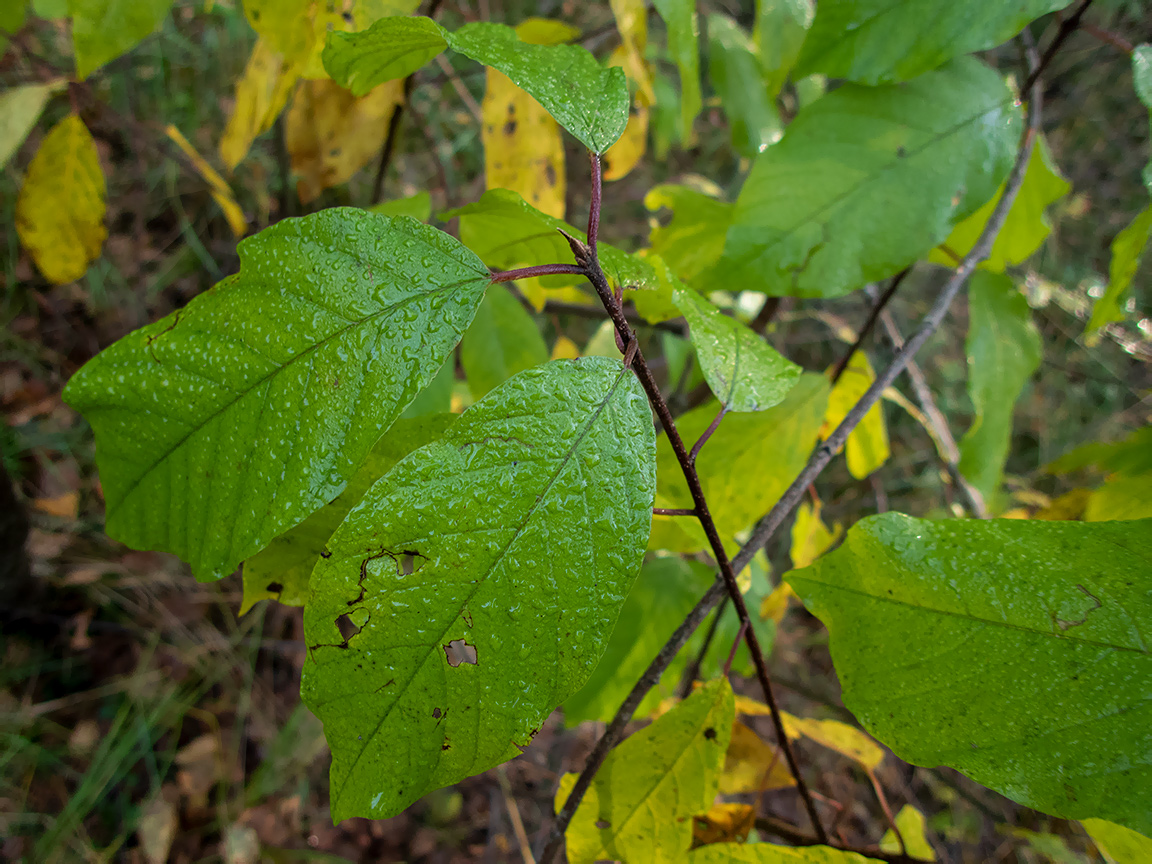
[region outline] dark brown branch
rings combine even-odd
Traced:
[[[1094,0],[1082,0],[1081,5],[1067,18],[1061,21],[1060,28],[1037,65],[1032,69],[1021,90],[1022,93],[1028,93],[1033,90],[1035,84],[1065,41],[1080,25],[1081,18]]]
[[[591,198],[587,231],[587,244],[590,260],[598,262],[597,247],[602,195],[602,167],[599,155],[589,150],[591,174]]]
[[[693,516],[697,515],[695,509],[691,508],[653,508],[653,515],[676,516]]]
[[[847,367],[852,358],[875,327],[876,321],[912,268],[908,266],[893,277],[887,289],[873,305],[871,310],[855,341],[838,363],[831,378],[831,382],[834,386]]]

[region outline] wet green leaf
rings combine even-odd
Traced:
[[[1111,258],[1109,272],[1109,282],[1102,296],[1094,304],[1089,322],[1085,329],[1086,340],[1089,345],[1096,345],[1100,338],[1099,330],[1109,323],[1124,320],[1125,315],[1124,308],[1129,289],[1138,269],[1152,232],[1152,206],[1149,206],[1134,218],[1117,236],[1111,245]]]
[[[1100,819],[1084,819],[1081,823],[1101,851],[1112,864],[1142,864],[1152,859],[1152,839],[1122,826]]]
[[[779,94],[798,58],[815,13],[813,0],[757,0],[754,38],[769,97],[774,98]]]
[[[351,33],[334,31],[329,34],[321,56],[324,68],[335,81],[358,97],[363,96],[381,83],[405,77],[428,63],[448,47],[449,33],[428,17],[397,16],[380,18],[366,30]]]
[[[535,322],[517,299],[502,285],[494,284],[488,290],[485,300],[481,305],[472,324],[465,333],[460,346],[461,362],[473,397],[478,400],[495,387],[516,373],[549,361],[549,351]]]
[[[708,275],[710,285],[731,284],[777,296],[835,297],[898,272],[948,236],[954,225],[989,200],[1010,169],[1020,132],[1019,108],[1000,76],[974,58],[963,58],[905,84],[879,87],[842,86],[801,110],[782,138],[758,158],[738,198],[722,261]]]
[[[960,442],[960,471],[981,493],[990,504],[998,490],[1011,439],[1013,408],[1027,381],[1039,366],[1042,354],[1041,336],[1032,322],[1031,312],[1026,299],[1007,276],[976,272],[968,282],[969,328],[966,344],[969,371],[968,390],[975,412],[973,422]]]
[[[432,379],[417,395],[400,416],[404,419],[422,417],[432,414],[451,412],[453,396],[456,384],[455,371],[455,357],[451,353],[441,368]]]
[[[431,197],[429,192],[426,190],[409,197],[385,201],[368,208],[370,212],[386,216],[409,216],[422,222],[428,222],[431,215]]]
[[[1065,0],[912,0],[821,0],[797,65],[797,75],[818,73],[870,85],[908,80],[936,68],[956,57],[996,46],[1015,36],[1029,21],[1068,5]]]
[[[438,370],[472,318],[490,278],[479,259],[448,235],[407,218],[379,216],[350,208],[338,208],[278,223],[239,245],[241,270],[180,310],[121,339],[84,366],[65,389],[65,399],[93,425],[110,535],[132,547],[172,551],[188,562],[200,579],[225,576],[280,534],[338,496],[381,434]]]
[[[863,864],[877,859],[867,858],[855,853],[845,852],[825,846],[803,847],[799,848],[779,846],[765,843],[745,844],[726,843],[703,846],[689,853],[686,864]]]
[[[649,239],[650,247],[663,258],[680,279],[690,284],[719,260],[723,252],[726,234],[734,209],[734,204],[718,200],[690,187],[667,184],[653,187],[644,198],[646,209],[654,212],[665,207],[674,213],[667,225],[652,227]]]
[[[385,435],[375,444],[342,493],[332,501],[277,538],[243,565],[243,597],[239,614],[245,614],[255,603],[265,599],[274,599],[285,605],[303,606],[307,598],[309,577],[329,538],[370,486],[410,452],[440,437],[457,417],[451,414],[435,414],[419,418],[397,420]]]
[[[530,94],[566,129],[591,150],[602,154],[621,136],[628,122],[629,96],[624,71],[617,67],[604,69],[584,47],[572,45],[538,45],[522,42],[510,26],[488,22],[467,24],[449,36],[451,48],[479,62],[497,69]]]
[[[709,76],[728,118],[732,147],[743,156],[752,158],[779,140],[783,131],[783,125],[773,99],[763,81],[761,69],[751,37],[734,21],[726,15],[714,14],[707,18],[709,42]]]
[[[333,818],[392,816],[420,796],[518,755],[557,705],[584,684],[598,660],[641,562],[650,522],[654,485],[654,434],[648,402],[634,376],[613,359],[559,360],[518,374],[468,409],[440,440],[411,454],[371,488],[327,544],[332,556],[317,564],[305,613],[305,637],[309,647],[302,685],[302,698],[323,722],[332,753],[331,790]]]
[[[759,335],[733,317],[725,315],[706,299],[690,289],[678,289],[674,294],[674,301],[686,318],[697,357],[710,388],[719,401],[733,412],[761,411],[779,404],[797,382],[802,371],[800,367],[783,357]]]
[[[830,631],[832,657],[843,688],[844,701],[867,730],[905,760],[917,765],[947,765],[1024,805],[1065,818],[1102,817],[1142,832],[1152,831],[1152,812],[1145,805],[1152,791],[1152,710],[1152,661],[1140,622],[1152,621],[1152,597],[1145,588],[1152,557],[1152,520],[1100,523],[957,520],[927,521],[891,513],[857,522],[840,548],[786,578]]]
[[[166,16],[174,0],[70,0],[69,9],[72,19],[72,34],[78,79],[83,80],[95,70],[129,50],[157,29]]]
[[[727,678],[719,677],[700,688],[679,705],[621,743],[608,755],[580,804],[565,835],[569,864],[591,864],[604,859],[669,864],[682,861],[692,842],[692,814],[707,810],[716,795],[719,771],[729,742],[734,715],[734,699]],[[570,773],[562,778],[556,798],[557,809],[563,805],[577,777]]]
[[[679,134],[682,141],[691,141],[694,121],[702,107],[702,98],[700,80],[698,24],[694,0],[654,0],[654,6],[665,23],[668,36],[668,52],[678,68],[680,87],[679,101],[680,115]]]

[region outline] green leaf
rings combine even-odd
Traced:
[[[1020,131],[1019,107],[997,73],[973,58],[964,58],[905,84],[880,87],[842,86],[801,110],[781,140],[758,157],[738,198],[722,261],[709,275],[709,284],[734,284],[776,296],[835,297],[898,272],[948,236],[953,226],[991,198],[1011,167]]]
[[[1100,819],[1085,819],[1080,822],[1096,844],[1098,848],[1112,864],[1141,864],[1152,859],[1152,839],[1122,826]]]
[[[70,0],[69,9],[72,19],[72,34],[78,79],[83,80],[95,70],[129,50],[157,29],[166,16],[174,0]]]
[[[23,85],[4,91],[0,96],[0,170],[4,167],[14,152],[18,149],[38,120],[45,105],[51,96],[65,88],[66,83],[62,78],[48,83]]]
[[[890,455],[889,441],[881,399],[870,409],[850,434],[844,447],[850,475],[859,480],[865,479],[885,463]],[[869,389],[875,380],[875,374],[865,354],[861,351],[855,351],[831,393],[821,437],[828,437]]]
[[[1051,227],[1046,215],[1046,208],[1069,192],[1071,188],[1053,161],[1045,139],[1041,136],[1032,152],[1023,182],[987,259],[979,265],[983,269],[1002,274],[1007,267],[1020,264],[1037,250],[1050,233]],[[927,260],[953,268],[974,246],[1004,191],[1003,183],[993,198],[956,226],[943,244],[929,254]]]
[[[591,864],[604,859],[669,864],[682,861],[692,842],[692,815],[708,809],[717,793],[719,773],[729,741],[734,715],[734,697],[726,676],[705,684],[672,710],[621,743],[607,757],[577,809],[565,836],[569,864]],[[563,805],[577,777],[570,773],[562,778],[556,800],[557,809]]]
[[[960,471],[981,493],[990,504],[998,490],[1011,439],[1013,408],[1027,381],[1039,366],[1042,354],[1041,338],[1031,319],[1031,312],[1026,299],[1007,276],[976,272],[969,281],[969,329],[966,342],[969,375],[968,390],[975,412],[973,422],[960,443]]]
[[[441,366],[479,306],[490,275],[479,259],[448,235],[407,218],[388,218],[347,207],[282,221],[239,245],[240,271],[160,321],[129,334],[87,363],[65,388],[65,399],[93,425],[110,535],[132,547],[171,551],[189,562],[198,578],[219,578],[340,493],[377,439]]]
[[[1152,495],[1148,494],[1152,486],[1152,470],[1141,473],[1121,473],[1111,478],[1101,487],[1093,491],[1089,497],[1084,511],[1084,520],[1090,522],[1152,518]]]
[[[432,379],[417,395],[400,416],[403,420],[452,411],[452,401],[456,383],[455,372],[455,355],[450,355],[441,368]]]
[[[505,189],[487,190],[478,201],[441,214],[443,221],[459,216],[461,241],[479,255],[489,267],[503,269],[571,261],[573,253],[559,230],[586,241],[586,234],[561,220],[535,209],[516,193]],[[652,266],[640,257],[626,253],[601,241],[597,247],[604,272],[614,284],[646,289],[659,287],[660,282]],[[580,276],[555,276],[541,281],[546,286],[571,285],[584,281]]]
[[[696,465],[719,534],[727,542],[765,514],[780,497],[805,464],[817,440],[828,400],[829,384],[823,376],[805,372],[781,404],[766,411],[726,416],[699,454]],[[682,517],[656,516],[653,521],[651,548],[682,552],[696,552],[711,548],[696,521]],[[692,500],[670,445],[663,436],[658,443],[658,506],[668,508],[692,508]],[[711,401],[683,415],[677,423],[682,437],[689,448],[713,421],[720,406]]]
[[[1123,441],[1110,443],[1094,442],[1079,447],[1063,455],[1045,467],[1049,473],[1062,474],[1093,466],[1103,471],[1132,473],[1152,472],[1152,426],[1145,426],[1131,432]]]
[[[824,846],[794,848],[762,843],[749,844],[721,843],[702,846],[689,853],[686,864],[861,864],[878,859],[866,858],[856,853],[842,851]]]
[[[490,287],[473,323],[465,333],[460,346],[461,361],[473,398],[478,399],[511,376],[526,369],[548,362],[549,351],[535,322],[517,299],[502,285],[495,284]]]
[[[732,146],[742,156],[753,157],[781,139],[784,128],[773,99],[763,81],[760,64],[751,37],[734,21],[725,15],[713,14],[707,20],[709,43],[709,76],[728,118]]]
[[[925,766],[946,765],[1024,805],[1065,818],[1101,817],[1145,833],[1152,830],[1152,813],[1146,805],[1152,790],[1152,660],[1142,628],[1152,615],[1152,597],[1145,586],[1152,559],[1152,520],[1101,523],[952,520],[933,522],[891,513],[857,522],[839,549],[786,578],[830,631],[832,659],[843,687],[844,702],[866,729],[906,761]]]
[[[243,565],[243,597],[239,614],[244,615],[255,603],[265,599],[274,599],[285,605],[303,606],[307,598],[309,578],[329,538],[370,486],[410,452],[439,438],[457,417],[452,414],[437,414],[414,419],[398,419],[385,435],[375,444],[342,493],[332,501],[277,538]]]
[[[599,664],[582,689],[567,699],[563,705],[566,726],[574,726],[583,721],[607,721],[612,718],[633,686],[663,646],[715,579],[715,573],[703,564],[674,556],[653,558],[645,563],[630,592]],[[639,717],[647,714],[658,700],[646,698],[636,712]]]
[[[654,212],[663,207],[673,211],[673,217],[666,226],[653,225],[648,242],[653,251],[661,256],[681,280],[691,283],[719,260],[723,252],[726,234],[734,209],[733,205],[686,186],[666,184],[653,187],[644,198],[646,209]]]
[[[360,97],[384,82],[405,77],[423,66],[445,50],[448,45],[449,32],[427,17],[398,16],[380,18],[366,30],[351,33],[334,31],[329,33],[321,56],[324,68],[338,84]]]
[[[762,411],[779,404],[798,381],[802,369],[782,356],[759,335],[733,317],[725,315],[707,300],[689,289],[678,289],[674,294],[674,301],[683,313],[689,325],[691,339],[704,375],[713,393],[729,411],[738,412]]]
[[[594,152],[603,153],[621,136],[627,124],[629,111],[629,96],[624,71],[617,67],[604,69],[584,47],[572,45],[536,45],[522,42],[510,26],[488,22],[479,22],[466,25],[449,36],[451,48],[479,62],[497,69],[530,94],[567,130]]]
[[[1134,218],[1117,236],[1111,245],[1111,259],[1109,271],[1109,282],[1102,296],[1094,304],[1090,319],[1085,329],[1086,343],[1091,346],[1099,342],[1101,329],[1109,323],[1124,320],[1124,308],[1129,288],[1135,276],[1152,232],[1152,206],[1149,206]]]
[[[1149,111],[1150,128],[1152,128],[1152,45],[1144,44],[1136,47],[1132,53],[1132,64],[1134,87],[1139,99]],[[1143,182],[1149,193],[1152,194],[1152,160],[1143,168]]]
[[[26,19],[27,7],[26,0],[9,0],[0,9],[0,57],[5,52],[8,46],[10,36],[16,34],[24,25]],[[0,118],[4,117],[2,105],[0,107]],[[0,168],[5,160],[0,159]],[[4,148],[0,146],[0,153]]]
[[[757,0],[754,38],[769,98],[774,98],[779,94],[798,58],[815,13],[813,0]]]
[[[31,0],[31,4],[34,14],[38,17],[50,20],[66,18],[69,13],[69,4],[70,0]]]
[[[368,208],[369,212],[387,216],[409,216],[421,222],[428,222],[431,215],[431,199],[430,192],[426,190],[409,197],[385,201]]]
[[[819,73],[871,85],[909,80],[960,56],[999,45],[1019,33],[1029,21],[1068,5],[1066,0],[908,0],[821,0],[797,65],[797,76]]]
[[[667,29],[668,51],[678,68],[680,87],[679,101],[680,113],[680,139],[686,142],[692,139],[694,121],[702,107],[698,36],[698,23],[694,0],[654,0],[654,4]]]
[[[301,696],[323,722],[332,753],[331,790],[333,818],[392,816],[422,795],[518,755],[557,705],[582,686],[595,666],[640,565],[650,523],[654,486],[654,434],[649,406],[637,381],[617,360],[586,358],[553,362],[516,375],[463,413],[442,439],[410,455],[373,486],[327,544],[332,556],[316,565],[304,617],[308,649]],[[339,628],[341,619],[360,631],[346,639]]]

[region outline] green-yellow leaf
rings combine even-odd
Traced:
[[[883,402],[878,400],[849,435],[845,447],[849,472],[857,479],[865,479],[886,462],[890,454],[888,435],[883,413]],[[851,357],[840,378],[831,391],[822,437],[826,438],[831,435],[876,379],[865,353],[856,350]]]
[[[324,68],[334,80],[357,96],[362,96],[386,81],[404,78],[436,57],[448,46],[446,31],[430,18],[399,16],[381,18],[366,30],[354,33],[336,32],[329,34],[322,55]]]
[[[66,83],[62,78],[41,84],[31,84],[18,86],[5,91],[0,96],[0,170],[4,167],[12,155],[23,142],[36,123],[48,99],[54,94],[64,89]]]
[[[429,191],[425,190],[409,197],[385,201],[368,208],[370,212],[386,216],[409,216],[422,222],[428,222],[431,215],[431,196]]]
[[[740,722],[734,722],[722,772],[719,779],[718,792],[725,795],[755,793],[775,789],[787,788],[795,785],[795,780],[789,772],[786,761],[774,746],[765,743],[754,730]]]
[[[733,695],[727,678],[721,677],[706,684],[646,728],[633,734],[608,755],[580,804],[565,835],[569,864],[589,864],[606,859],[653,864],[675,864],[682,861],[692,841],[692,815],[709,809],[716,794],[720,767],[727,748],[734,716]],[[562,806],[575,780],[575,775],[564,776],[556,797],[556,807]]]
[[[1100,339],[1100,329],[1110,322],[1124,320],[1124,306],[1130,285],[1135,276],[1152,232],[1152,204],[1135,217],[1117,236],[1111,245],[1111,259],[1109,271],[1109,281],[1103,295],[1094,304],[1089,322],[1085,329],[1086,340],[1089,345],[1095,345]]]
[[[760,65],[752,38],[733,19],[721,14],[711,14],[707,20],[709,43],[709,75],[722,103],[728,122],[732,146],[742,157],[753,158],[781,139],[783,124],[773,99],[764,84]]]
[[[1088,498],[1083,518],[1088,522],[1140,519],[1152,517],[1152,471],[1140,473],[1119,473],[1110,479],[1101,487],[1093,491]]]
[[[779,846],[765,843],[745,844],[734,844],[728,843],[703,846],[690,852],[686,864],[863,864],[877,859],[866,858],[856,853],[845,852],[824,846],[813,846],[800,848]]]
[[[286,104],[300,75],[300,65],[287,60],[262,38],[257,38],[242,76],[236,84],[232,110],[219,144],[219,152],[222,162],[233,171],[247,153],[256,137],[271,128]]]
[[[936,852],[927,838],[927,824],[923,813],[911,805],[904,805],[894,819],[905,845],[904,850],[908,856],[926,861],[937,861]],[[879,845],[882,852],[901,853],[901,845],[895,833],[890,827],[883,836]]]
[[[71,113],[56,124],[45,137],[28,167],[16,204],[16,228],[21,241],[31,254],[40,272],[52,283],[63,284],[80,278],[99,255],[107,232],[104,224],[106,188],[94,140],[78,116]]]
[[[757,13],[754,36],[769,97],[774,98],[779,94],[798,58],[808,30],[811,25],[815,12],[813,0],[756,0]]]
[[[69,9],[72,19],[72,34],[78,79],[83,80],[92,72],[132,48],[158,28],[166,16],[174,0],[70,0]]]
[[[839,540],[843,533],[843,526],[837,522],[833,530],[829,530],[821,518],[822,505],[818,500],[815,505],[809,505],[806,501],[799,506],[791,533],[790,557],[794,569],[807,567]]]
[[[1092,818],[1081,820],[1081,824],[1086,829],[1101,852],[1111,864],[1145,864],[1152,859],[1152,839],[1127,828],[1101,819]]]
[[[665,207],[674,213],[667,226],[653,225],[648,242],[655,253],[659,253],[679,278],[689,284],[719,260],[723,252],[726,233],[732,217],[734,205],[714,198],[690,187],[666,184],[654,187],[645,196],[644,202],[647,209],[654,212]]]
[[[537,325],[518,300],[503,285],[495,284],[488,288],[487,294],[471,325],[462,338],[460,346],[460,359],[473,397],[478,400],[507,379],[524,370],[549,361],[549,352]]]

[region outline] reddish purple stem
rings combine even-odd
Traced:
[[[585,270],[581,266],[566,264],[550,264],[522,268],[505,271],[493,271],[491,279],[492,283],[504,283],[517,280],[544,276],[568,274],[573,275],[585,275]]]

